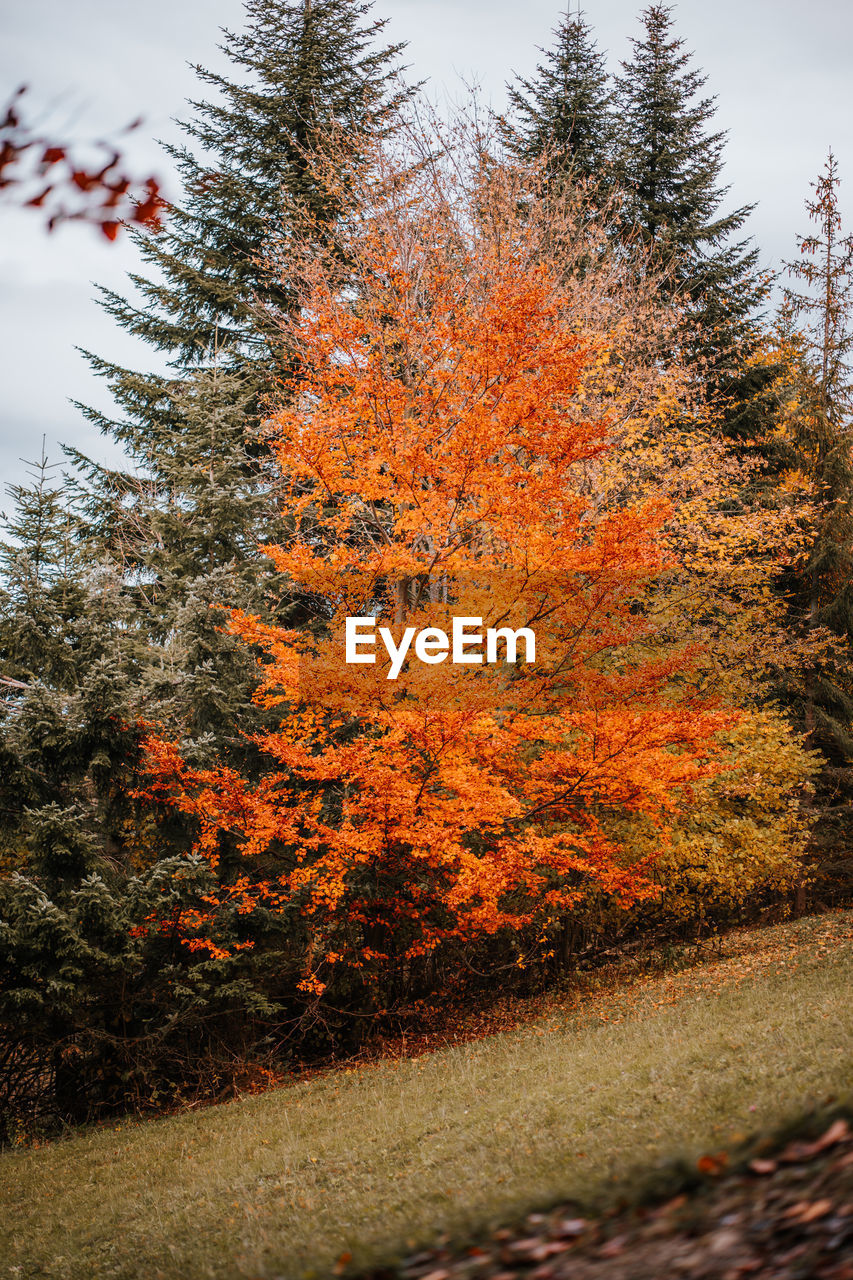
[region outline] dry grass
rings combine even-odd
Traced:
[[[39,1149],[8,1153],[0,1159],[0,1277],[82,1279],[132,1277],[160,1280],[322,1276],[347,1252],[364,1265],[434,1238],[438,1232],[465,1233],[562,1196],[598,1204],[633,1170],[675,1155],[691,1159],[757,1128],[770,1127],[805,1104],[848,1093],[853,1052],[853,915],[836,914],[733,937],[722,957],[681,973],[638,980],[622,993],[588,997],[576,1007],[552,1003],[545,1015],[524,1028],[426,1056],[342,1071],[204,1111],[84,1133]]]

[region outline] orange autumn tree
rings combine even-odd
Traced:
[[[197,853],[222,869],[220,898],[249,913],[259,905],[301,921],[300,989],[317,995],[346,974],[368,985],[388,984],[450,940],[466,942],[502,931],[541,937],[592,888],[627,906],[654,893],[648,873],[655,851],[638,864],[606,832],[613,813],[641,815],[655,826],[663,850],[675,810],[719,765],[716,733],[732,724],[733,716],[683,685],[693,657],[688,646],[655,646],[655,625],[640,602],[647,583],[667,567],[660,540],[668,505],[655,495],[602,509],[588,485],[588,465],[611,448],[612,422],[585,411],[585,378],[611,359],[607,339],[579,332],[571,285],[549,257],[547,221],[534,215],[525,172],[478,159],[468,167],[453,152],[413,167],[380,150],[333,255],[294,255],[291,270],[303,279],[303,309],[286,334],[300,365],[267,428],[280,467],[293,531],[287,545],[266,548],[284,579],[323,605],[310,631],[274,629],[243,613],[232,617],[233,631],[264,654],[258,702],[281,708],[281,726],[255,740],[269,762],[268,776],[253,783],[226,768],[194,769],[182,757],[179,743],[152,736],[148,743],[149,792],[198,820]],[[452,663],[439,640],[462,616],[502,634],[480,661]],[[374,619],[391,648],[410,643],[405,662],[392,664],[381,640],[372,663],[346,662],[346,618]],[[535,636],[535,658],[521,636],[515,663],[506,632],[521,629]],[[182,922],[190,944],[203,946],[204,919]]]

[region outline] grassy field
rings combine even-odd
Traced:
[[[815,1102],[849,1093],[853,1058],[853,914],[836,912],[773,929],[731,935],[719,957],[677,973],[639,979],[615,994],[605,991],[575,1003],[554,1001],[542,1016],[523,1028],[434,1054],[336,1073],[216,1107],[143,1123],[127,1122],[0,1158],[0,1278],[190,1280],[325,1276],[345,1253],[359,1266],[389,1258],[445,1232],[461,1235],[562,1197],[598,1206],[642,1169],[671,1156],[696,1159]]]

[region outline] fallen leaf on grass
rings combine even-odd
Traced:
[[[832,1201],[828,1199],[822,1199],[814,1202],[802,1201],[798,1202],[789,1208],[783,1216],[787,1219],[799,1225],[816,1221],[831,1212],[833,1205]]]
[[[819,1138],[812,1142],[795,1141],[789,1144],[779,1158],[782,1163],[796,1163],[811,1159],[818,1154],[843,1140],[847,1137],[850,1132],[848,1122],[842,1118],[833,1123],[827,1131]]]
[[[511,1251],[519,1253],[531,1253],[537,1248],[542,1245],[542,1238],[538,1236],[534,1236],[511,1242],[509,1246]]]
[[[613,1238],[602,1246],[598,1251],[600,1257],[608,1258],[617,1256],[624,1252],[628,1238],[627,1235],[621,1235]]]
[[[675,1212],[684,1206],[687,1202],[687,1194],[681,1193],[652,1211],[651,1217],[658,1219],[669,1215]]]
[[[587,1226],[587,1221],[583,1219],[564,1219],[553,1232],[556,1238],[575,1238],[581,1235],[585,1230]]]

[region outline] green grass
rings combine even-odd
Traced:
[[[325,1276],[345,1251],[358,1266],[388,1258],[446,1231],[457,1236],[563,1197],[600,1205],[632,1171],[670,1157],[694,1158],[754,1130],[771,1127],[804,1105],[848,1093],[853,1052],[853,924],[847,913],[742,936],[724,961],[639,982],[617,998],[598,997],[566,1013],[556,1003],[545,1017],[522,1029],[420,1058],[333,1074],[212,1108],[153,1121],[88,1131],[40,1148],[0,1156],[0,1277],[190,1279]]]

